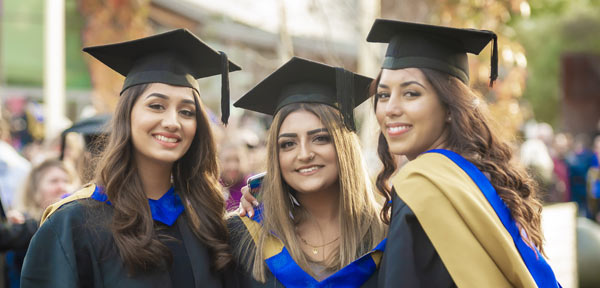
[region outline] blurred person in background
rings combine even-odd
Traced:
[[[572,201],[576,202],[578,206],[580,216],[591,218],[591,215],[588,209],[587,200],[588,197],[586,180],[588,169],[592,166],[594,155],[590,148],[590,139],[588,135],[583,134],[579,134],[575,136],[573,144],[573,149],[567,157],[567,162],[569,170],[569,180],[571,189]]]
[[[65,138],[65,142],[62,161],[71,174],[75,176],[73,180],[73,185],[77,187],[84,183],[88,182],[92,179],[93,169],[94,168],[92,154],[86,147],[86,145],[83,135],[76,133],[68,133]]]
[[[525,125],[525,135],[526,139],[522,144],[520,148],[520,153],[519,157],[521,164],[523,164],[539,186],[539,193],[544,202],[556,202],[557,197],[550,192],[553,185],[552,180],[554,165],[544,138],[552,137],[547,135],[548,133],[552,133],[553,130],[547,131],[547,126],[531,121]]]
[[[37,165],[32,169],[23,188],[18,207],[18,210],[24,214],[25,218],[31,218],[39,221],[45,208],[51,204],[58,201],[63,196],[72,190],[75,178],[72,173],[63,162],[57,159],[48,159]]]
[[[219,150],[220,172],[220,181],[223,186],[227,205],[226,206],[227,211],[232,211],[238,208],[240,199],[242,195],[241,190],[246,184],[246,181],[249,175],[248,172],[248,150],[245,144],[238,140],[230,137],[221,142],[224,143]]]
[[[31,164],[12,147],[10,143],[10,127],[7,120],[7,113],[2,113],[2,106],[0,106],[0,197],[2,208],[8,210],[13,207],[15,197],[23,184],[31,168]]]
[[[558,196],[561,202],[567,202],[571,200],[571,195],[569,177],[569,169],[566,160],[567,155],[570,150],[570,139],[568,134],[560,133],[555,135],[553,143],[551,147],[550,152],[554,165],[553,173],[554,177],[554,190],[553,194]]]
[[[600,223],[600,215],[599,211],[600,201],[600,141],[600,134],[594,138],[593,147],[593,157],[592,164],[588,171],[587,178],[589,207],[591,216],[591,218]]]
[[[20,275],[25,253],[30,241],[37,229],[44,209],[51,204],[61,199],[72,187],[73,178],[64,163],[56,159],[48,159],[32,169],[22,190],[17,205],[17,210],[8,211],[8,217],[11,225],[3,226],[0,232],[0,241],[3,247],[12,250],[6,253],[6,277],[9,287],[20,287]]]

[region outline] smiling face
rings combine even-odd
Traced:
[[[299,110],[291,113],[284,119],[280,127],[278,138],[278,157],[282,176],[285,181],[291,188],[300,193],[308,193],[335,189],[339,189],[338,176],[338,162],[336,150],[331,136],[319,118],[314,114],[305,110]]]
[[[139,165],[141,161],[148,161],[172,164],[187,152],[194,138],[196,131],[196,101],[192,88],[176,86],[159,83],[153,83],[137,98],[131,112],[131,135],[136,161]]]
[[[410,161],[420,154],[431,149],[443,148],[447,135],[447,122],[449,117],[436,92],[421,70],[413,68],[393,70],[383,69],[377,88],[376,99],[376,117],[382,132],[388,143],[391,153],[398,155],[405,155]]]

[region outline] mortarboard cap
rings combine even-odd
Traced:
[[[105,45],[84,48],[83,51],[88,53],[118,73],[126,77],[121,93],[129,87],[140,84],[153,83],[163,83],[178,86],[189,87],[196,90],[199,94],[199,87],[196,79],[221,74],[222,80],[222,93],[221,97],[222,122],[226,124],[229,116],[229,85],[228,72],[242,70],[239,66],[229,61],[225,53],[214,50],[193,34],[185,29],[178,29],[172,31],[130,41]]]
[[[233,106],[270,115],[274,115],[283,107],[289,104],[306,102],[326,104],[339,110],[342,114],[345,125],[351,130],[355,130],[353,115],[353,109],[368,98],[368,87],[373,79],[346,70],[340,67],[335,67],[297,57],[294,57],[263,80],[238,100]]]
[[[64,154],[66,143],[66,138],[67,134],[72,132],[80,134],[84,137],[85,144],[87,151],[92,152],[92,154],[97,155],[102,151],[98,151],[104,147],[99,147],[100,143],[95,143],[95,141],[103,136],[108,134],[107,127],[107,123],[111,120],[112,116],[108,114],[103,114],[84,119],[74,124],[69,128],[65,130],[61,133],[61,140],[62,138],[61,147],[60,160],[64,159]]]
[[[490,87],[497,76],[497,37],[494,32],[485,30],[463,29],[383,19],[376,19],[367,38],[367,42],[389,43],[382,67],[384,69],[429,68],[444,72],[456,77],[468,85],[469,78],[468,59],[466,53],[478,54],[493,39],[493,47],[491,59],[491,66]]]

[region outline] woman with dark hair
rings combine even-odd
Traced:
[[[85,51],[126,77],[123,89],[110,128],[110,134],[106,148],[97,166],[95,182],[48,208],[44,214],[42,225],[32,240],[25,261],[22,274],[22,287],[218,287],[235,285],[235,278],[227,275],[232,262],[225,219],[225,204],[219,185],[216,152],[207,116],[199,96],[197,78],[220,74],[223,78],[223,88],[227,92],[227,72],[240,69],[223,54],[213,50],[188,31],[181,29],[149,37],[121,43],[85,48]],[[229,110],[224,110],[222,120],[226,123]],[[228,93],[224,93],[225,102],[228,109]]]
[[[378,217],[378,212],[381,208],[376,201],[371,183],[366,173],[354,127],[352,109],[369,97],[366,92],[371,79],[342,69],[300,58],[294,57],[260,83],[234,104],[239,107],[274,116],[267,143],[267,172],[257,198],[262,202],[255,215],[249,208],[249,217],[233,217],[229,219],[232,246],[237,248],[234,254],[244,266],[252,287],[376,287],[376,271],[385,243],[385,226]]]
[[[388,200],[381,216],[389,225],[389,238],[379,275],[380,287],[501,287],[559,287],[550,267],[543,257],[543,237],[540,221],[541,204],[536,195],[536,187],[523,168],[512,162],[511,148],[492,125],[483,101],[468,86],[468,65],[466,53],[478,53],[493,39],[492,82],[497,76],[497,52],[496,35],[490,31],[453,28],[379,19],[373,25],[367,41],[389,43],[381,72],[371,86],[376,116],[381,129],[378,152],[384,164],[376,184]],[[392,155],[405,155],[410,161],[394,175],[397,168]]]

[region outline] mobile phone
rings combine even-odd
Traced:
[[[266,172],[262,172],[248,178],[247,181],[247,185],[251,188],[249,189],[254,189],[260,187],[264,178],[266,174]]]

